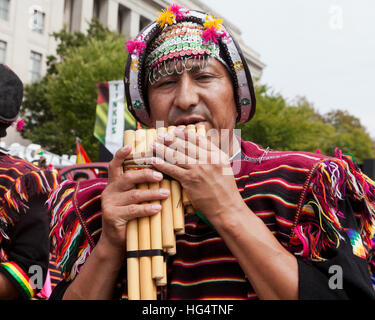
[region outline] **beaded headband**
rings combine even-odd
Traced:
[[[256,101],[250,71],[239,46],[222,23],[222,19],[217,19],[202,12],[187,10],[177,5],[173,5],[159,13],[157,20],[144,28],[134,41],[127,41],[127,47],[129,54],[125,70],[124,83],[128,109],[138,121],[147,126],[151,126],[147,93],[148,85],[158,80],[162,76],[174,73],[182,73],[187,67],[187,61],[192,59],[194,65],[204,69],[209,58],[215,58],[222,62],[227,68],[231,77],[234,89],[235,100],[238,113],[237,123],[243,123],[249,121],[254,116]],[[178,60],[181,62],[178,69]],[[174,62],[174,66],[170,62]]]

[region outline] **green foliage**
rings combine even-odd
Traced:
[[[359,119],[340,111],[335,111],[323,116],[318,113],[311,104],[304,98],[298,97],[295,103],[290,103],[283,97],[279,94],[274,92],[265,85],[259,85],[255,87],[257,102],[257,109],[254,118],[249,122],[238,126],[241,131],[242,138],[246,140],[250,140],[265,147],[269,147],[276,150],[290,150],[314,152],[318,149],[325,154],[333,154],[336,147],[340,148],[345,152],[351,152],[355,157],[357,161],[374,155],[371,138],[369,136],[361,125]]]
[[[331,148],[339,147],[344,153],[352,153],[355,157],[357,161],[361,161],[362,159],[375,157],[374,141],[370,137],[365,128],[361,124],[359,119],[350,114],[346,111],[336,110],[326,114],[324,117],[324,121],[328,124],[332,125],[335,129],[335,132],[333,136],[330,140]]]
[[[91,24],[86,36],[79,32],[71,34],[63,30],[53,36],[60,41],[57,50],[57,56],[51,56],[48,60],[48,73],[40,82],[25,87],[25,99],[21,111],[26,118],[26,124],[23,136],[41,145],[50,151],[60,154],[64,153],[75,154],[75,140],[76,136],[80,137],[82,144],[92,161],[96,161],[98,156],[98,142],[93,135],[95,120],[97,93],[96,84],[102,81],[119,80],[123,78],[123,73],[127,55],[124,45],[124,37],[104,28],[101,24],[94,20]]]

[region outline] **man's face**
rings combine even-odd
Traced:
[[[148,90],[151,118],[154,128],[156,125],[156,121],[164,121],[164,127],[192,124],[204,124],[207,131],[213,128],[218,130],[223,129],[234,129],[237,114],[236,110],[232,83],[229,75],[225,67],[218,60],[210,58],[207,67],[203,69],[196,67],[189,71],[185,70],[181,75],[174,73],[173,75],[161,77],[159,81],[149,86]],[[181,70],[180,61],[176,69]],[[187,63],[187,69],[191,69],[189,63],[191,60]]]

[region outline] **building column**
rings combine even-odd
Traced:
[[[77,31],[86,32],[91,21],[93,16],[93,0],[75,0],[74,2],[73,0],[72,17],[72,22],[71,31],[73,32]]]
[[[133,11],[130,11],[129,18],[129,26],[128,33],[127,33],[132,39],[136,37],[138,34],[140,30],[140,14],[137,13]]]
[[[101,18],[101,22],[112,31],[117,31],[118,23],[118,14],[119,6],[118,2],[117,2],[113,0],[107,0],[103,6],[102,10],[103,10],[101,14],[100,13]]]

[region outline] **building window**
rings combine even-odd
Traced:
[[[7,20],[8,20],[9,14],[9,12],[10,0],[0,0],[0,19]]]
[[[6,54],[7,43],[3,41],[0,40],[0,64],[5,64]]]
[[[32,15],[32,30],[34,31],[42,34],[44,30],[45,20],[45,13],[37,9],[34,9]]]
[[[42,59],[42,54],[32,51],[31,50],[30,61],[29,81],[31,84],[40,80],[41,73]]]
[[[140,31],[142,30],[152,22],[148,19],[142,16],[140,18]]]
[[[118,33],[125,35],[129,35],[130,31],[130,9],[127,8],[121,5],[119,5],[118,16]]]

